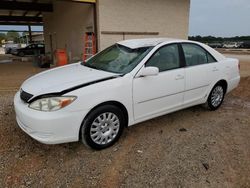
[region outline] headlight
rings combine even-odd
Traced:
[[[64,96],[62,97],[51,97],[39,99],[33,102],[29,105],[29,107],[35,110],[37,110],[47,112],[55,111],[65,107],[66,106],[72,103],[76,98],[75,96]]]

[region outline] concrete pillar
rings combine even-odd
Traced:
[[[29,43],[32,43],[32,34],[31,27],[32,26],[28,25],[29,37]]]

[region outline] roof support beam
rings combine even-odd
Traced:
[[[53,5],[48,3],[44,3],[28,2],[8,1],[0,1],[0,9],[5,10],[18,10],[35,11],[48,12],[52,12],[53,10]]]
[[[29,11],[25,11],[23,14],[23,16],[26,16],[28,12]]]
[[[0,21],[7,22],[12,21],[16,21],[31,22],[42,22],[42,18],[40,17],[34,16],[36,17],[30,17],[26,16],[28,17],[20,16],[0,16]]]
[[[29,25],[34,26],[42,26],[43,24],[42,23],[38,23],[26,22],[1,22],[0,20],[0,25],[25,25],[25,26]]]
[[[31,25],[28,25],[29,35],[29,43],[32,43],[32,36]]]
[[[38,12],[35,17],[39,17],[42,13],[43,12]]]

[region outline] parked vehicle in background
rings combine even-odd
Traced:
[[[223,48],[239,48],[240,44],[236,42],[231,42],[227,43],[224,43]]]
[[[209,43],[208,45],[213,48],[222,48],[223,46],[223,44],[221,43]]]
[[[31,44],[23,48],[16,49],[14,53],[12,54],[20,56],[37,55],[40,54],[45,54],[45,48],[44,44],[39,44],[40,43],[36,44]]]
[[[12,54],[16,49],[20,48],[20,44],[14,44],[12,43],[8,44],[8,43],[4,45],[5,53],[6,54]]]
[[[240,48],[250,49],[250,41],[246,42],[243,42],[240,46]]]
[[[77,141],[81,140],[84,144],[95,149],[104,149],[115,143],[121,135],[125,127],[166,114],[195,105],[204,104],[209,110],[216,110],[221,106],[225,95],[238,86],[240,79],[238,60],[227,58],[207,45],[192,41],[171,39],[138,39],[122,41],[115,44],[92,57],[86,62],[72,64],[44,72],[34,76],[25,81],[15,96],[14,101],[17,122],[22,130],[38,141],[48,144],[54,144]]]

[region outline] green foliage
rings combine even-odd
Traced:
[[[6,35],[6,39],[10,41],[14,41],[16,44],[19,40],[19,36],[20,37],[19,33],[15,31],[8,31]]]
[[[6,40],[6,34],[4,33],[0,33],[0,44],[2,44],[2,41],[5,40]]]
[[[207,36],[190,36],[189,39],[190,40],[206,43],[222,42],[226,42],[230,41],[239,42],[250,41],[250,36],[244,36],[228,37],[223,37],[225,38],[221,37]]]
[[[29,34],[29,32],[28,31],[24,31],[24,33],[23,31],[21,36],[24,36]]]

